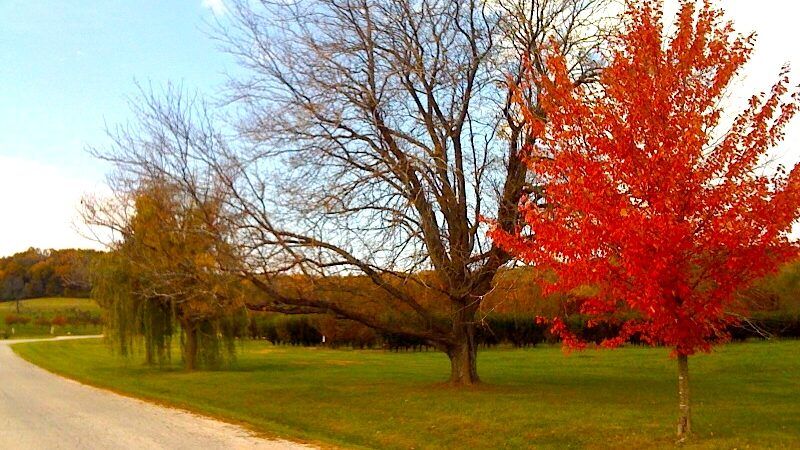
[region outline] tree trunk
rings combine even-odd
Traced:
[[[184,326],[185,342],[183,360],[184,358],[184,365],[186,370],[192,371],[196,369],[196,365],[198,346],[198,339],[196,325],[190,321],[185,321]]]
[[[679,417],[677,429],[677,437],[679,442],[685,441],[691,433],[691,415],[689,389],[688,356],[683,354],[678,354],[678,383],[679,405]]]
[[[16,314],[20,315],[20,300],[18,299],[16,299]]]
[[[465,311],[458,312],[454,320],[454,342],[448,347],[446,352],[450,360],[451,366],[451,370],[450,383],[458,386],[478,384],[480,382],[477,371],[477,349],[475,338],[474,311]]]

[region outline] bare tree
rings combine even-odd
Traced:
[[[476,0],[314,0],[295,2],[243,1],[231,5],[233,24],[220,29],[219,39],[247,70],[246,75],[231,82],[231,102],[237,107],[236,136],[225,140],[204,109],[188,108],[182,96],[146,97],[138,113],[145,127],[120,133],[115,148],[99,153],[128,172],[153,172],[193,191],[202,190],[197,174],[207,175],[225,191],[226,211],[236,232],[231,241],[241,263],[233,269],[265,293],[251,308],[289,313],[329,313],[382,331],[421,338],[447,354],[451,362],[452,384],[478,383],[475,336],[482,299],[492,288],[492,279],[510,257],[486,239],[481,216],[491,216],[509,231],[518,225],[517,206],[521,196],[537,192],[520,157],[521,146],[532,145],[508,93],[509,74],[517,74],[523,54],[538,68],[545,70],[538,55],[545,45],[557,45],[573,65],[575,83],[591,82],[601,64],[603,0],[539,0],[489,3]],[[382,314],[376,314],[358,301],[341,301],[316,288],[285,290],[279,280],[297,274],[312,283],[357,274],[381,290]],[[430,290],[436,302],[422,301],[414,292]],[[536,100],[535,86],[527,94]]]

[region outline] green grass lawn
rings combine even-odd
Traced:
[[[233,370],[187,373],[174,366],[165,370],[141,366],[138,359],[126,360],[112,355],[102,341],[93,340],[20,344],[13,347],[21,356],[47,369],[95,385],[245,423],[255,430],[280,436],[347,447],[406,448],[628,448],[672,447],[676,416],[676,363],[664,349],[626,348],[609,351],[588,351],[565,356],[560,349],[550,347],[527,350],[500,349],[480,352],[479,369],[485,383],[477,388],[457,389],[441,383],[448,376],[448,362],[441,353],[402,353],[278,347],[259,342],[246,342]],[[800,448],[800,341],[726,345],[711,355],[699,355],[690,359],[695,435],[688,448]]]
[[[0,303],[0,338],[22,338],[51,336],[51,326],[49,325],[35,323],[37,318],[51,320],[58,315],[69,319],[74,317],[78,314],[88,314],[97,317],[101,314],[100,308],[94,300],[82,298],[38,298],[20,301],[20,313],[17,314],[16,301],[7,301]],[[61,326],[52,327],[52,336],[67,335],[77,335],[98,334],[102,332],[101,326],[84,323],[72,323]],[[31,319],[27,324],[8,324],[5,319],[10,315],[17,316],[17,315]]]

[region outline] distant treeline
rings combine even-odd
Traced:
[[[8,257],[0,258],[0,301],[42,297],[88,297],[91,290],[90,279],[89,275],[93,259],[101,253],[95,250],[77,249],[51,250],[31,248],[27,250]]]
[[[564,297],[545,298],[540,293],[539,284],[541,280],[531,268],[518,268],[500,272],[490,293],[485,300],[486,311],[481,314],[476,338],[480,346],[508,345],[523,347],[556,340],[543,325],[535,324],[534,317],[538,315],[550,316],[569,309],[569,304]],[[42,297],[88,297],[91,291],[91,272],[94,260],[101,252],[81,249],[45,250],[32,248],[0,260],[0,301]],[[360,348],[425,349],[424,341],[370,329],[357,323],[324,315],[288,316],[272,313],[251,313],[245,335],[279,344],[298,345],[320,345],[324,336],[326,345]],[[779,337],[800,338],[800,260],[783,267],[778,274],[765,278],[740,296],[740,307],[750,318],[739,327],[729,330],[734,339],[761,337],[763,333]],[[360,277],[343,277],[337,284],[325,287],[329,294],[343,302],[357,302],[365,312],[382,315],[381,302],[374,301],[383,293]],[[567,311],[569,327],[584,339],[597,342],[614,334],[615,330],[587,329],[576,312]],[[439,299],[428,291],[413,292],[422,304],[436,303]],[[287,290],[291,291],[309,285],[302,280],[287,280]]]

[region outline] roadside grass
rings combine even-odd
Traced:
[[[526,350],[499,349],[480,352],[479,369],[485,384],[475,388],[457,389],[442,383],[450,369],[445,356],[434,352],[406,353],[278,347],[261,342],[244,342],[235,366],[225,371],[187,373],[176,363],[165,369],[142,366],[139,358],[125,359],[112,355],[100,340],[18,344],[13,347],[20,356],[49,370],[94,385],[239,422],[266,434],[345,447],[415,448],[672,448],[677,406],[675,362],[665,349],[628,347],[611,351],[588,351],[564,356],[559,348],[545,347]],[[800,448],[800,341],[736,343],[690,359],[695,436],[685,448]]]
[[[8,301],[0,302],[0,338],[23,338],[70,335],[86,335],[102,333],[102,326],[86,322],[87,317],[99,318],[101,311],[95,300],[83,298],[66,298],[50,297],[48,298],[27,299],[20,301],[20,313],[16,314],[16,301]],[[10,316],[27,318],[28,323],[7,323],[6,318]],[[49,322],[60,316],[68,321],[62,325],[52,326]],[[36,319],[40,319],[38,324]]]

